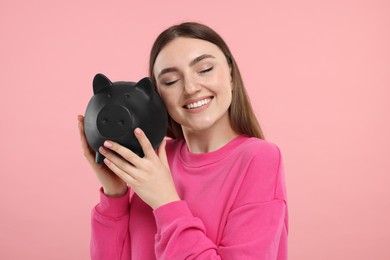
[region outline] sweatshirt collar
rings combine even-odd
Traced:
[[[187,145],[183,139],[180,149],[180,158],[185,165],[189,167],[199,167],[208,165],[219,161],[233,153],[240,143],[242,143],[245,139],[249,138],[241,135],[236,137],[226,144],[220,148],[212,152],[195,154],[190,152]]]

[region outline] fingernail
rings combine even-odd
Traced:
[[[139,135],[142,133],[141,129],[140,128],[136,128],[135,131],[136,134]]]
[[[105,147],[110,148],[113,146],[111,142],[107,141],[105,141],[104,144]]]
[[[110,163],[110,161],[106,158],[103,160],[105,164],[109,165]]]
[[[104,147],[101,146],[99,149],[99,152],[102,154],[106,154],[107,152],[106,148],[105,150]]]

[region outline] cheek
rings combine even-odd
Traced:
[[[227,68],[220,68],[222,69],[215,74],[214,82],[219,85],[223,87],[224,88],[231,88],[231,79],[230,70]]]
[[[168,111],[169,112],[176,106],[175,95],[174,97],[173,93],[169,93],[164,91],[159,91],[160,96]]]
[[[161,93],[160,96],[162,100],[165,105],[167,112],[172,119],[177,122],[178,116],[180,113],[178,110],[178,103],[174,97],[174,96],[169,93]]]
[[[228,74],[228,76],[224,75],[221,75],[215,79],[214,84],[215,87],[217,92],[224,95],[231,95],[232,87],[232,83]]]

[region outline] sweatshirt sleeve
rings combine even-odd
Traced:
[[[194,217],[185,201],[175,201],[160,207],[154,210],[157,227],[157,233],[155,239],[156,246],[155,248],[157,259],[165,260],[166,259],[221,259],[217,251],[217,247],[211,240],[206,237],[206,231],[203,222],[198,218]]]
[[[157,225],[156,246],[156,259],[222,259],[227,260],[232,259],[281,260],[287,259],[287,214],[286,197],[282,163],[279,150],[275,148],[269,159],[259,158],[254,158],[248,167],[233,206],[228,215],[222,238],[219,245],[214,244],[207,236],[207,231],[201,219],[194,217],[185,201],[178,201],[167,204],[154,210]]]
[[[129,189],[126,194],[120,197],[113,198],[105,195],[102,189],[100,189],[100,203],[92,210],[91,219],[91,236],[90,247],[91,259],[96,260],[110,260],[131,259],[130,253],[129,224]]]
[[[228,218],[220,248],[220,253],[229,257],[225,259],[251,259],[274,260],[287,260],[287,243],[288,225],[287,200],[284,171],[282,159],[279,149],[274,145],[273,148],[266,156],[260,153],[251,163],[236,199],[235,204]],[[241,245],[240,249],[236,251],[236,245]]]

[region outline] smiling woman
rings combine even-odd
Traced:
[[[172,119],[181,126],[184,136],[187,140],[200,137],[204,138],[207,134],[214,144],[208,143],[213,146],[203,151],[197,147],[198,141],[193,142],[193,146],[189,145],[190,151],[198,153],[216,149],[221,147],[237,135],[230,125],[229,116],[229,109],[232,99],[232,91],[233,89],[229,64],[221,50],[215,45],[207,41],[191,38],[178,37],[166,45],[160,52],[155,61],[154,68],[154,73],[159,76],[156,82],[157,89],[163,100]],[[190,134],[193,138],[188,138]]]
[[[232,101],[229,110],[229,115],[231,126],[236,132],[259,138],[264,139],[263,133],[254,114],[245,89],[238,66],[229,48],[223,39],[213,30],[206,26],[195,23],[183,23],[183,24],[172,26],[159,35],[151,51],[149,63],[149,73],[156,86],[157,85],[154,66],[157,58],[164,47],[177,38],[182,38],[202,40],[207,42],[217,47],[223,54],[229,66],[231,79],[234,90],[232,93]],[[170,128],[168,132],[168,136],[177,138],[178,137],[183,137],[182,127],[173,120],[169,120]],[[196,57],[193,61],[196,62]],[[208,54],[204,54],[200,56],[207,55]]]
[[[285,185],[282,159],[278,146],[265,141],[250,104],[236,63],[226,44],[218,34],[207,26],[196,23],[184,23],[169,28],[159,35],[152,48],[150,58],[150,75],[168,111],[170,128],[167,134],[172,140],[164,141],[155,152],[143,131],[138,128],[133,131],[146,155],[142,158],[114,141],[107,140],[99,150],[106,158],[104,167],[96,165],[85,139],[81,116],[79,126],[84,152],[102,185],[100,202],[92,212],[91,259],[287,259],[287,243],[288,223]]]

